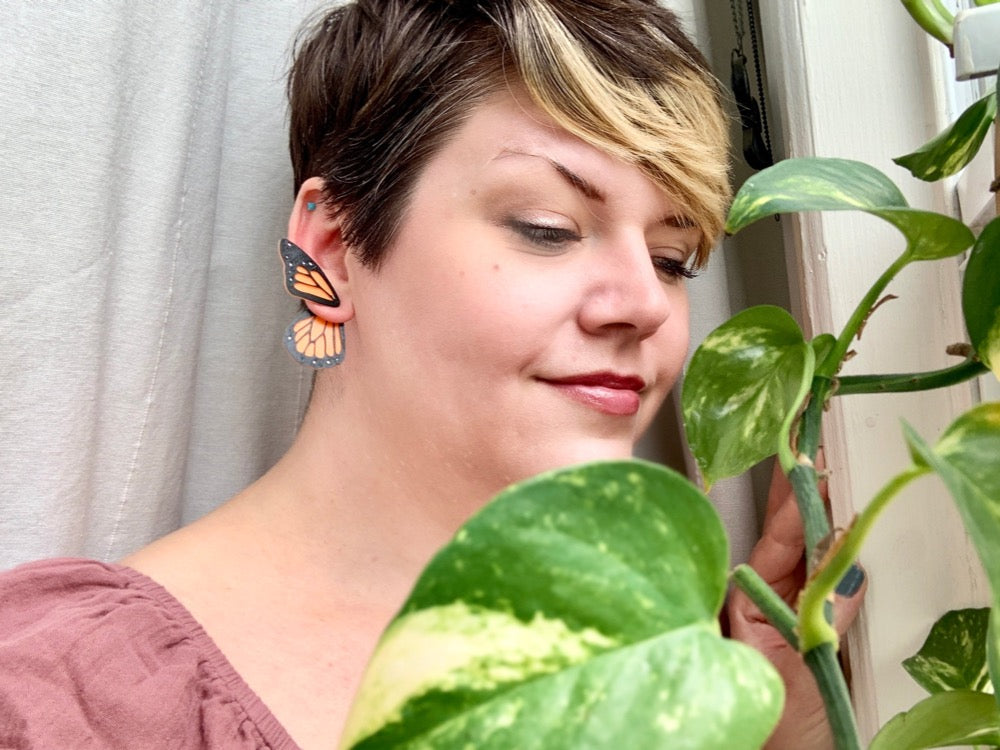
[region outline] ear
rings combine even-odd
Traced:
[[[340,217],[330,217],[330,212],[323,199],[323,180],[318,177],[311,177],[302,184],[293,206],[288,225],[288,239],[302,249],[319,267],[333,287],[340,302],[339,306],[333,307],[308,300],[303,301],[313,315],[332,323],[343,323],[354,317],[353,300],[351,294],[347,260],[349,249],[342,236]]]

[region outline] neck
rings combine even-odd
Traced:
[[[377,424],[372,413],[355,408],[351,401],[322,387],[315,393],[294,445],[280,462],[237,500],[256,517],[270,538],[285,548],[276,557],[301,570],[312,570],[328,577],[331,586],[357,588],[358,596],[398,597],[400,604],[422,568],[468,517],[502,487],[487,487],[469,480],[475,473],[450,467],[446,456],[434,457],[426,445],[409,445],[405,436],[395,435],[390,426]]]

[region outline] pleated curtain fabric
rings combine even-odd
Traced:
[[[312,374],[289,359],[279,340],[297,305],[282,289],[277,250],[292,200],[283,81],[294,31],[319,0],[0,0],[0,568],[49,555],[77,555],[114,560],[210,510],[262,474],[289,445],[308,396]],[[702,289],[715,299],[708,308],[728,307],[723,290]],[[744,493],[733,507],[750,508]]]
[[[292,33],[313,4],[230,0],[28,0],[0,2],[0,243],[3,255],[0,291],[0,567],[43,556],[71,553],[113,560],[207,511],[251,481],[279,457],[292,438],[309,388],[310,374],[289,360],[279,339],[297,304],[281,291],[277,244],[284,231],[293,191],[286,145],[283,79]]]

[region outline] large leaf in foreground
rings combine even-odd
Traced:
[[[996,91],[992,91],[966,109],[952,125],[914,152],[894,159],[895,163],[909,170],[915,177],[927,181],[933,181],[955,174],[969,163],[978,151],[996,115],[997,109]]]
[[[932,449],[910,428],[906,426],[906,437],[915,460],[924,463],[938,473],[956,502],[965,527],[974,543],[989,580],[993,597],[992,616],[995,622],[1000,609],[1000,530],[1000,422],[1000,401],[979,405],[960,416],[944,433]],[[1000,635],[994,624],[990,630],[988,648],[993,650],[990,660],[990,674],[994,687],[1000,683],[995,655],[999,646],[996,640]]]
[[[687,439],[707,484],[738,474],[777,451],[781,425],[789,411],[796,408],[796,398],[805,382],[812,378],[815,359],[797,323],[786,311],[774,306],[757,306],[741,312],[708,335],[693,355],[682,389],[682,407]]]
[[[783,686],[770,665],[753,650],[720,637],[717,616],[725,596],[728,549],[721,525],[708,500],[680,475],[651,463],[625,461],[591,464],[548,474],[509,488],[466,524],[425,570],[406,604],[384,634],[367,671],[342,743],[354,748],[531,749],[758,748],[780,715]]]
[[[1000,216],[987,224],[980,234],[970,254],[963,281],[962,305],[966,326],[972,343],[981,361],[992,369],[995,374],[1000,378]]]
[[[934,625],[923,645],[916,654],[903,661],[903,667],[924,688],[931,693],[963,689],[982,691],[990,684],[987,662],[986,645],[990,611],[987,607],[947,611]]]
[[[863,162],[833,158],[810,157],[785,160],[750,177],[740,189],[735,197],[726,222],[726,232],[733,233],[758,220],[775,214],[808,211],[841,210],[860,210],[879,217],[895,226],[907,239],[906,257],[908,261],[940,259],[960,253],[973,244],[974,236],[963,223],[945,215],[910,208],[896,185],[882,172]]]
[[[896,715],[880,730],[867,750],[917,750],[958,745],[991,745],[1000,744],[1000,710],[990,694],[966,690],[937,693],[921,701],[908,711]]]

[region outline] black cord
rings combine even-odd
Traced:
[[[761,120],[765,145],[769,154],[773,154],[769,133],[767,111],[763,85],[761,64],[753,0],[747,0],[747,19],[749,27],[757,88],[758,98],[761,114]]]

